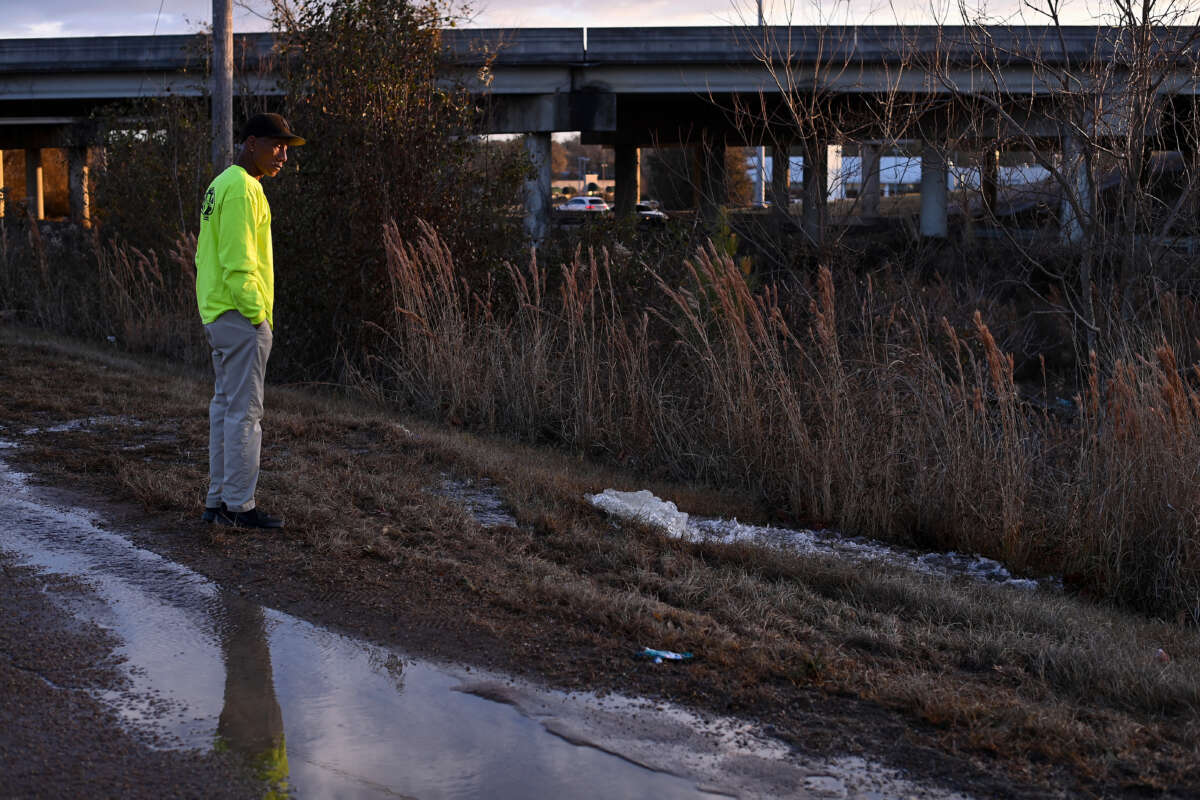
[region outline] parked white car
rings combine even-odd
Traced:
[[[564,211],[606,212],[611,209],[610,205],[601,198],[590,196],[578,196],[572,198],[566,203],[558,207],[559,210]]]

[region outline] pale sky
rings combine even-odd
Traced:
[[[468,27],[575,27],[710,26],[754,24],[757,13],[755,0],[522,0],[476,0]],[[212,0],[51,0],[39,3],[28,0],[0,0],[0,38],[12,38],[195,33],[207,26],[211,16]],[[956,3],[948,0],[811,0],[807,2],[763,0],[765,20],[770,24],[904,24],[961,23]],[[238,33],[267,29],[269,24],[245,8],[266,9],[268,0],[235,0],[234,27]],[[995,21],[1022,22],[1015,14],[1020,0],[968,0],[973,13],[983,13]],[[1066,0],[1064,21],[1073,24],[1094,23],[1106,5],[1102,0]],[[1024,22],[1041,24],[1043,20],[1025,11]]]

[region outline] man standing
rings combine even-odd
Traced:
[[[196,258],[196,287],[199,310],[211,351],[216,384],[209,411],[210,421],[209,460],[210,484],[202,520],[236,527],[281,528],[284,521],[261,511],[255,504],[255,490],[259,474],[265,369],[272,344],[274,281],[270,209],[260,179],[277,175],[287,160],[287,147],[304,145],[305,140],[293,134],[284,118],[276,114],[259,114],[249,119],[242,130],[242,146],[237,162],[215,178],[204,195]]]

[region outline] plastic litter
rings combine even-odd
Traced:
[[[637,656],[653,660],[655,664],[661,664],[664,660],[677,661],[689,661],[693,659],[693,654],[689,652],[680,653],[671,651],[654,649],[646,647]]]
[[[1158,663],[1163,664],[1169,663],[1171,659],[1170,655],[1163,649],[1159,648],[1155,655],[1155,659]]]

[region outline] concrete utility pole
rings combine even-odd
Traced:
[[[223,170],[233,161],[233,133],[232,110],[233,78],[233,37],[232,0],[213,0],[212,9],[213,48],[212,71],[212,147],[211,156],[214,173]]]
[[[761,145],[758,149],[758,170],[757,175],[758,179],[757,183],[758,191],[758,204],[761,208],[765,203],[766,198],[765,171],[765,156],[766,150],[765,146]],[[765,36],[765,27],[763,9],[763,0],[757,0],[757,20],[760,31]]]

